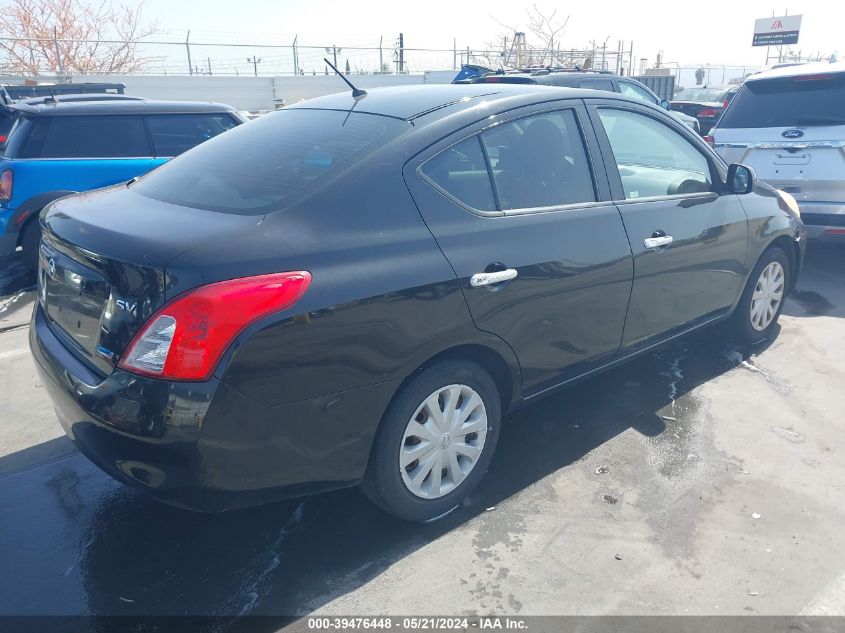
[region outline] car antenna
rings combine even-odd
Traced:
[[[353,98],[360,98],[365,96],[368,94],[365,90],[356,88],[343,73],[340,72],[328,59],[324,58],[324,62],[335,71],[338,76],[352,89],[352,94]]]

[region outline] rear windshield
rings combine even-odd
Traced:
[[[383,146],[410,128],[408,122],[375,115],[325,110],[291,109],[267,114],[196,147],[143,177],[132,188],[137,192],[152,198],[180,205],[246,215],[259,215],[281,208],[307,187],[311,191]]]
[[[726,89],[700,88],[688,88],[676,94],[674,99],[681,101],[704,102],[717,102],[722,101]]]
[[[838,125],[845,125],[845,73],[839,73],[752,81],[746,82],[723,115],[718,127],[723,128],[753,128]]]

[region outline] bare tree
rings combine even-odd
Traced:
[[[44,74],[92,74],[131,73],[139,70],[157,58],[139,56],[137,49],[140,41],[158,31],[157,24],[142,22],[142,2],[133,8],[103,0],[100,4],[90,4],[80,0],[12,0],[0,9],[0,66],[6,73],[33,76]]]
[[[528,10],[529,24],[529,29],[542,43],[541,50],[537,52],[541,58],[538,65],[545,65],[547,57],[550,65],[554,64],[555,58],[555,44],[559,47],[564,32],[569,20],[569,15],[562,22],[556,19],[557,12],[556,8],[550,15],[545,15],[534,3],[533,10]]]
[[[528,22],[527,30],[532,36],[533,41],[527,43],[525,54],[526,64],[530,66],[541,66],[572,63],[572,60],[561,58],[557,51],[569,20],[569,16],[561,20],[557,16],[557,9],[548,14],[541,11],[536,4],[526,10]],[[524,31],[521,25],[512,26],[503,23],[494,17],[490,16],[497,24],[509,32],[497,34],[495,41],[488,41],[484,43],[488,50],[474,54],[475,58],[482,62],[497,66],[504,60],[508,64],[515,57],[513,47],[517,34]],[[498,42],[504,42],[500,53],[496,50],[499,46]],[[510,48],[506,45],[510,41]]]

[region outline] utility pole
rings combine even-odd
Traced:
[[[193,66],[191,58],[191,53],[189,41],[190,35],[190,30],[187,31],[186,39],[185,43],[187,52],[187,58],[189,71],[189,75],[193,75]]]
[[[378,73],[381,74],[384,72],[383,53],[383,36],[380,36],[379,49],[379,69]]]
[[[247,62],[253,64],[254,68],[254,74],[256,77],[258,76],[257,67],[258,64],[261,63],[261,59],[256,57],[256,56],[251,57],[253,58],[247,58]]]
[[[207,58],[208,71],[208,75],[211,76],[212,76],[212,68],[211,64],[210,57]]]
[[[456,42],[456,38],[453,38],[453,70],[457,70],[457,53]]]
[[[294,70],[294,75],[297,76],[299,75],[299,69],[297,47],[297,43],[298,35],[296,35],[293,41],[292,47]]]

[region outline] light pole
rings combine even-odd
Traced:
[[[257,78],[258,75],[257,70],[257,65],[262,61],[261,59],[256,57],[256,56],[251,57],[253,58],[247,58],[247,62],[253,64],[254,68],[254,74]]]
[[[342,48],[339,48],[333,45],[333,46],[325,48],[326,53],[331,53],[333,56],[333,62],[335,67],[337,67],[337,55],[342,52]]]

